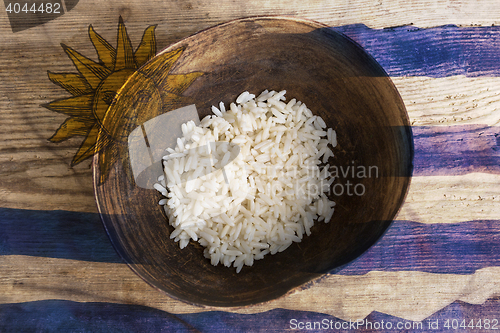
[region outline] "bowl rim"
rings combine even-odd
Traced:
[[[319,283],[330,275],[335,274],[358,259],[374,246],[379,243],[394,222],[394,218],[397,216],[406,200],[411,184],[413,173],[414,149],[414,139],[409,116],[403,100],[396,86],[386,71],[370,53],[366,51],[363,47],[351,38],[343,33],[332,29],[333,27],[321,22],[314,20],[291,15],[278,15],[257,15],[238,18],[216,24],[202,29],[182,38],[175,42],[166,46],[158,52],[145,64],[136,70],[137,71],[154,59],[165,53],[186,45],[189,40],[206,31],[247,21],[253,21],[258,20],[292,22],[300,23],[313,28],[326,28],[331,29],[333,33],[340,35],[366,55],[368,56],[388,80],[391,87],[396,93],[395,96],[400,104],[403,108],[402,113],[404,126],[406,131],[406,137],[409,141],[409,169],[410,173],[406,177],[408,180],[398,200],[397,208],[394,212],[392,219],[387,221],[383,231],[380,235],[373,243],[351,260],[325,273],[317,273],[317,277],[313,277],[308,281],[290,289],[286,292],[279,296],[271,299],[242,305],[211,305],[190,301],[169,293],[163,289],[147,280],[137,269],[134,264],[128,262],[111,235],[105,220],[103,208],[98,198],[99,160],[99,152],[96,152],[93,156],[91,165],[93,177],[94,196],[98,212],[107,235],[115,250],[126,265],[147,284],[170,298],[185,304],[204,309],[213,310],[229,309],[234,310],[243,309],[251,307],[261,307],[296,293],[310,288]],[[122,87],[129,83],[131,76],[125,82]],[[98,132],[98,142],[101,135],[101,131]]]

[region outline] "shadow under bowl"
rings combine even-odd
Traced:
[[[410,125],[404,105],[393,83],[378,63],[357,44],[345,36],[315,22],[293,18],[273,17],[255,17],[228,22],[203,31],[169,46],[136,72],[121,89],[113,106],[122,113],[108,119],[114,130],[100,135],[100,142],[110,136],[114,147],[100,152],[94,156],[94,179],[96,202],[107,232],[116,250],[130,267],[148,283],[175,298],[193,304],[225,307],[250,305],[274,299],[356,259],[384,234],[404,200],[412,173],[413,146]],[[201,118],[211,113],[209,107],[222,101],[229,105],[243,90],[258,94],[265,89],[287,91],[287,99],[295,98],[303,102],[337,132],[338,145],[334,150],[332,169],[338,176],[330,189],[329,197],[337,203],[331,223],[316,222],[310,235],[283,252],[267,256],[250,267],[244,266],[240,273],[221,265],[213,266],[203,255],[203,247],[193,241],[183,250],[169,236],[173,229],[158,202],[162,196],[157,191],[137,187],[131,174],[125,139],[130,131],[150,119],[184,105],[195,104]],[[183,88],[182,98],[169,98],[180,94],[169,83],[168,75],[194,73],[204,73]],[[173,50],[182,50],[180,57],[172,64]]]

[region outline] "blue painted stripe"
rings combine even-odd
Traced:
[[[219,311],[202,312],[176,315],[163,311],[138,305],[132,305],[108,303],[83,303],[61,300],[52,300],[0,305],[0,332],[85,332],[102,333],[125,332],[199,332],[229,333],[302,331],[313,332],[442,332],[458,331],[483,332],[499,329],[500,299],[491,299],[480,305],[474,305],[457,301],[438,311],[421,322],[415,322],[375,311],[365,318],[355,318],[352,323],[330,315],[307,311],[288,310],[279,308],[256,314],[241,314]],[[452,328],[465,321],[467,326],[473,321],[474,329]],[[363,320],[358,326],[355,320]],[[489,329],[485,329],[485,318]],[[477,326],[481,318],[481,327]]]
[[[472,172],[482,172],[500,174],[500,127],[496,126],[489,127],[484,125],[456,125],[454,126],[416,126],[412,128],[414,143],[414,165],[413,176],[422,176],[462,175]]]
[[[364,274],[373,270],[389,271],[414,270],[437,273],[469,274],[481,268],[500,265],[500,220],[465,221],[457,224],[425,224],[408,221],[395,221],[380,240],[362,256],[348,265],[332,273],[351,275]],[[39,256],[101,262],[122,262],[112,247],[101,224],[98,214],[66,212],[62,211],[32,211],[8,209],[2,208],[0,212],[0,255],[20,255]]]
[[[0,332],[4,333],[9,332],[59,332],[120,333],[153,332],[164,333],[179,332],[185,333],[201,332],[178,316],[162,311],[144,306],[108,303],[84,303],[62,300],[47,300],[22,303],[0,305]]]
[[[433,273],[456,274],[470,274],[481,268],[496,266],[500,266],[500,220],[478,220],[451,224],[428,224],[406,221],[395,221],[379,241],[358,259],[332,273],[344,275],[362,275],[374,270],[383,271],[421,271]]]
[[[457,75],[463,75],[471,77],[480,76],[500,76],[500,27],[496,26],[484,27],[458,27],[454,25],[449,25],[423,29],[413,26],[405,26],[381,29],[372,29],[362,24],[355,24],[331,28],[345,34],[365,48],[381,65],[390,76],[416,76],[443,77]]]
[[[74,212],[57,210],[53,211],[12,209],[0,208],[0,255],[23,255],[70,259],[88,261],[118,263],[122,261],[112,246],[107,236],[99,215],[95,213]]]

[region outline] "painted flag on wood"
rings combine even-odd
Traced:
[[[464,321],[470,330],[489,327],[500,328],[500,301],[494,297],[500,293],[500,27],[461,27],[450,25],[424,29],[408,26],[385,29],[372,29],[362,25],[334,27],[360,44],[380,63],[393,80],[406,105],[413,128],[415,151],[414,177],[405,203],[395,221],[381,240],[355,261],[330,273],[317,284],[305,290],[265,304],[229,311],[200,308],[181,303],[159,294],[132,273],[112,249],[97,214],[60,211],[35,211],[0,208],[0,332],[19,331],[166,332],[278,332],[311,327],[309,331],[336,330],[384,331],[394,329],[416,332],[447,328]],[[15,276],[22,266],[25,275]],[[381,322],[392,326],[380,328]],[[32,290],[45,290],[38,294]]]

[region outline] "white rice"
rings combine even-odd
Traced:
[[[215,265],[234,266],[239,273],[244,265],[249,266],[266,255],[284,251],[294,242],[300,242],[304,235],[310,235],[315,220],[329,222],[333,215],[335,203],[325,195],[333,181],[328,169],[329,165],[322,167],[333,155],[331,148],[337,145],[335,130],[326,127],[324,120],[312,113],[305,104],[293,99],[285,103],[285,90],[278,92],[266,90],[257,96],[244,91],[227,110],[222,101],[218,107],[212,106],[212,111],[216,116],[206,116],[198,127],[191,121],[182,125],[183,137],[178,139],[176,149],[167,149],[168,154],[163,158],[165,176],[161,176],[154,187],[167,198],[160,200],[169,218],[169,222],[175,229],[170,236],[183,248],[188,245],[190,239],[197,241],[206,248],[203,254]],[[238,144],[241,152],[231,161],[231,150]],[[214,142],[228,142],[234,145],[215,145]]]

